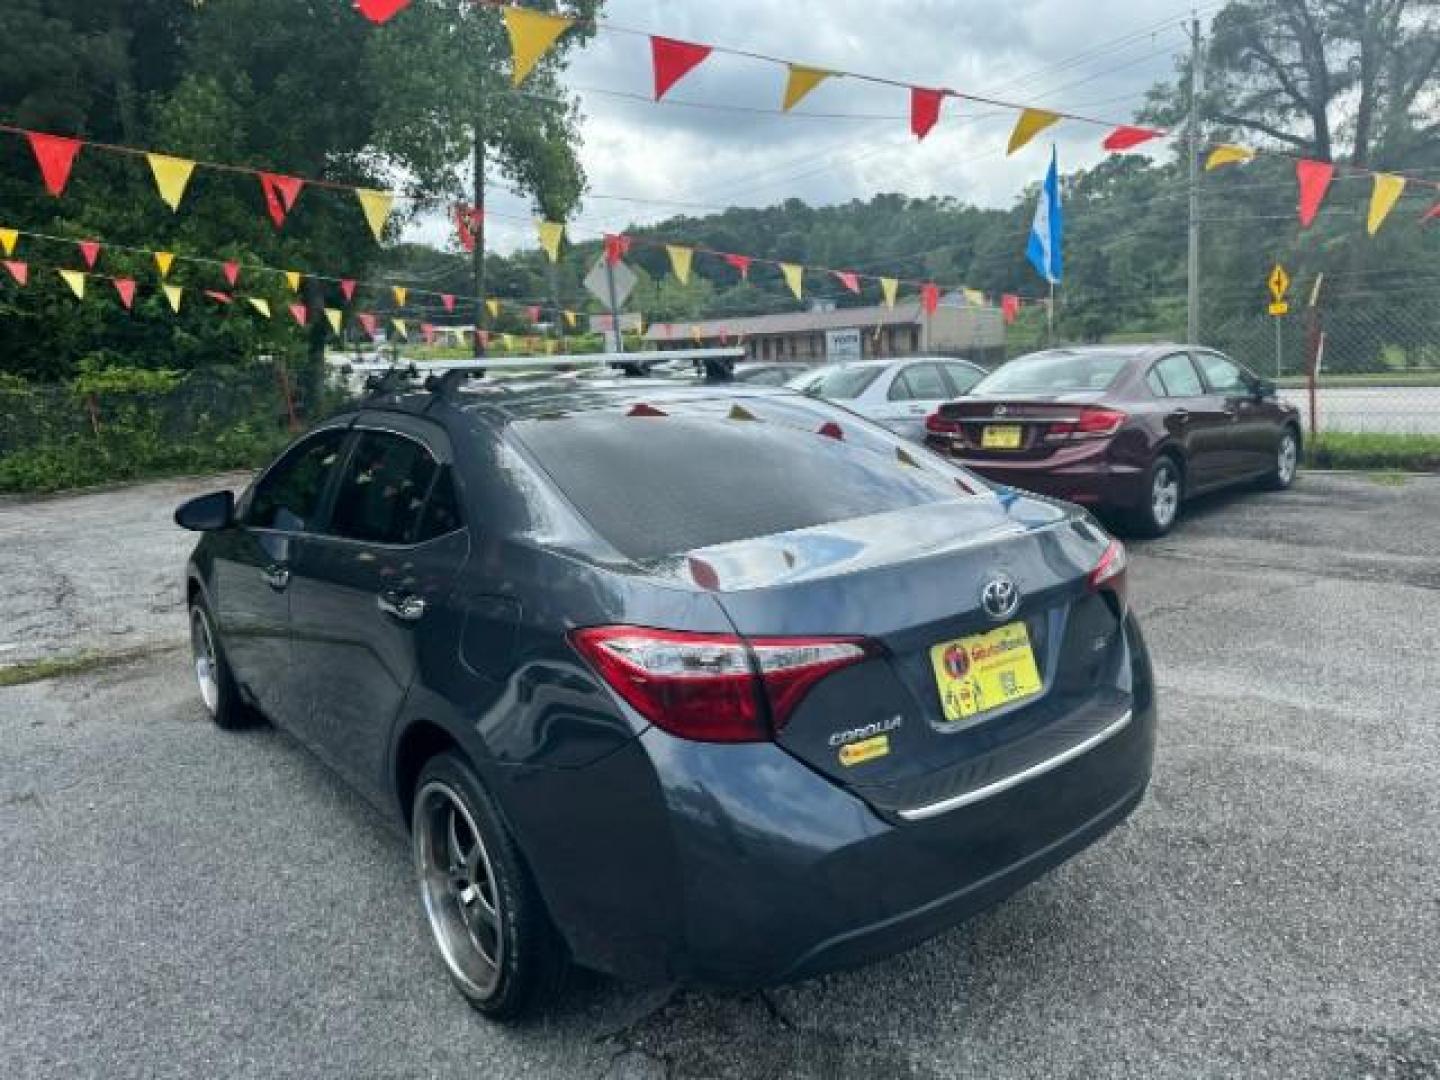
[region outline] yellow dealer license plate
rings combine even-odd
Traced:
[[[1022,427],[1018,425],[988,425],[982,430],[982,448],[989,449],[1020,449],[1022,442]]]
[[[1038,695],[1043,688],[1026,626],[1023,622],[1016,622],[992,631],[932,646],[931,658],[946,721],[963,720]]]

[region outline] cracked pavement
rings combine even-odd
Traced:
[[[0,563],[12,587],[0,605],[2,662],[53,652],[142,647],[163,650],[86,675],[0,690],[0,928],[0,1057],[6,1078],[154,1076],[764,1078],[1419,1077],[1440,1077],[1440,801],[1439,797],[1440,477],[1384,486],[1366,478],[1307,474],[1293,492],[1208,498],[1166,540],[1135,545],[1130,589],[1156,660],[1162,721],[1154,786],[1130,824],[992,911],[910,952],[867,968],[753,995],[635,990],[582,973],[553,1014],[519,1028],[494,1027],[469,1011],[448,985],[426,938],[401,835],[282,732],[220,733],[205,721],[188,678],[176,584],[187,539],[167,524],[175,501],[217,482],[164,483],[40,503],[0,503]]]

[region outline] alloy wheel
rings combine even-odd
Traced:
[[[199,690],[206,709],[213,716],[218,712],[220,697],[218,660],[212,632],[206,615],[202,608],[196,606],[191,609],[191,640],[195,674]]]
[[[1281,439],[1277,459],[1277,476],[1281,484],[1288,485],[1293,481],[1298,463],[1298,447],[1293,434],[1286,433]]]
[[[1180,480],[1175,467],[1167,462],[1161,462],[1156,469],[1152,484],[1151,507],[1152,515],[1155,525],[1161,529],[1166,529],[1172,524],[1178,512],[1180,500]]]
[[[505,951],[499,898],[493,866],[474,818],[459,794],[446,784],[436,781],[427,784],[418,795],[414,835],[416,866],[426,915],[448,969],[470,996],[484,999],[492,994],[498,984]]]

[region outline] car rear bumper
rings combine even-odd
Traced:
[[[929,447],[950,460],[990,481],[1083,505],[1131,508],[1141,504],[1146,496],[1144,466],[1111,461],[1101,443],[1081,456],[1055,456],[1039,460],[999,459],[966,455],[964,449],[955,450],[949,437],[928,436],[926,441]]]
[[[607,897],[604,926],[581,911],[581,925],[561,923],[578,961],[639,981],[667,980],[744,987],[774,984],[865,963],[908,948],[995,904],[1104,835],[1138,806],[1150,779],[1156,711],[1144,646],[1131,621],[1128,626],[1135,686],[1130,720],[1083,751],[987,796],[907,821],[907,813],[877,810],[857,795],[825,779],[774,744],[719,746],[686,742],[651,728],[633,746],[653,768],[652,788],[665,824],[647,823],[648,843],[635,844],[635,817],[620,839],[601,820],[569,822],[575,848],[607,852],[607,881],[587,880],[584,888]]]

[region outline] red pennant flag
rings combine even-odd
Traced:
[[[364,312],[357,313],[356,317],[367,335],[373,340],[377,332],[377,318],[373,313]]]
[[[455,207],[455,218],[458,238],[463,250],[469,253],[474,252],[478,237],[482,235],[484,211],[479,208],[460,204]]]
[[[738,271],[742,279],[748,280],[748,274],[752,262],[752,258],[748,256],[735,254],[725,254],[723,257],[728,264]]]
[[[1006,324],[1013,324],[1017,318],[1020,307],[1020,298],[1014,294],[1003,294],[1002,299],[1002,315]]]
[[[357,283],[354,279],[343,279],[340,283],[340,289],[347,303],[352,301],[355,291]]]
[[[261,172],[259,176],[269,213],[277,229],[283,227],[288,214],[293,208],[305,183],[302,179]]]
[[[538,324],[541,320],[541,307],[537,305],[531,305],[526,308],[528,319],[533,324]]]
[[[630,238],[622,234],[605,234],[604,239],[604,248],[605,258],[608,264],[613,265],[621,261],[624,256],[629,253],[631,242]]]
[[[293,318],[300,327],[306,327],[308,320],[308,312],[305,304],[296,303],[288,305],[288,309]]]
[[[911,131],[917,138],[923,140],[939,120],[944,93],[942,90],[913,87],[911,91]]]
[[[204,295],[208,298],[218,303],[230,305],[233,301],[233,297],[229,294],[214,290],[205,290]]]
[[[50,194],[59,197],[67,187],[74,162],[83,144],[79,140],[31,132],[27,132],[27,136],[43,177],[45,185]]]
[[[676,83],[708,57],[712,52],[711,47],[659,36],[651,36],[651,41],[654,75],[655,100],[659,101]]]
[[[860,292],[860,285],[856,273],[848,271],[835,271],[834,275],[844,286],[849,292],[857,294]]]
[[[932,283],[927,283],[922,286],[921,293],[922,307],[927,315],[934,315],[938,307],[939,299],[939,287]]]
[[[442,302],[447,312],[453,312],[455,309],[456,297],[452,294],[442,294]]]
[[[24,286],[28,283],[28,263],[21,261],[5,261],[4,265],[6,269],[19,285]]]
[[[116,278],[113,283],[122,303],[127,310],[132,310],[136,289],[136,281],[126,278]]]
[[[412,0],[356,0],[356,5],[361,14],[377,25],[387,22],[399,12],[409,6]]]
[[[1438,219],[1440,219],[1440,201],[1436,201],[1438,202],[1433,206],[1422,216],[1421,221],[1423,223]]]
[[[1334,175],[1335,169],[1333,164],[1326,162],[1302,159],[1296,161],[1295,167],[1299,188],[1299,198],[1298,211],[1301,228],[1309,228],[1317,215]]]
[[[88,268],[94,270],[99,257],[101,249],[101,245],[97,242],[93,241],[79,241],[78,246],[84,260]]]
[[[234,261],[226,261],[223,268],[224,276],[229,284],[233,289],[237,285],[240,272],[240,265]]]
[[[1102,143],[1103,149],[1113,152],[1123,151],[1162,136],[1163,132],[1152,129],[1122,125],[1110,133]]]
[[[432,324],[426,323],[422,323],[420,328],[422,337],[427,344],[433,344],[436,336],[436,329]]]

